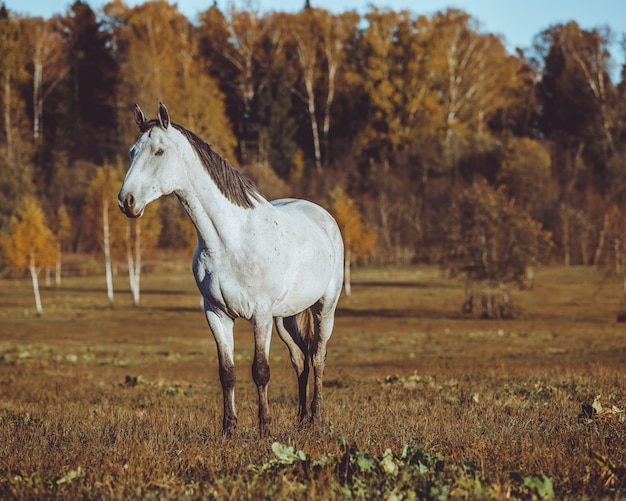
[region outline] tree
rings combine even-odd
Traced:
[[[371,255],[377,240],[377,234],[364,223],[362,216],[354,201],[350,199],[342,188],[338,186],[333,189],[330,195],[332,202],[332,212],[338,224],[342,234],[344,242],[344,283],[346,295],[351,295],[351,264],[354,259]]]
[[[23,21],[29,37],[29,49],[32,67],[32,84],[33,88],[32,99],[32,124],[33,140],[38,151],[41,152],[44,136],[44,104],[47,98],[68,74],[69,68],[63,59],[61,40],[61,33],[55,29],[54,20],[45,20],[41,18],[28,18]]]
[[[199,62],[198,38],[193,26],[178,10],[176,6],[161,0],[139,5],[129,10],[116,13],[119,23],[115,39],[121,48],[119,54],[121,66],[119,102],[121,109],[131,110],[134,103],[156,103],[163,101],[172,109],[176,109],[182,123],[202,137],[225,156],[232,156],[236,143],[232,130],[225,113],[224,97],[214,79],[204,71],[204,67]],[[126,143],[131,143],[136,137],[136,128],[134,120],[123,120],[120,124]]]
[[[616,117],[618,96],[610,77],[610,54],[607,48],[611,37],[608,29],[582,30],[576,22],[571,22],[565,25],[556,25],[541,33],[535,46],[543,62],[543,72],[539,89],[543,102],[542,129],[545,134],[550,137],[560,134],[586,139],[591,147],[592,137],[600,160],[606,161],[615,148]],[[587,155],[591,154],[593,150],[589,149]]]
[[[123,234],[124,228],[122,219],[114,217],[119,215],[116,195],[122,182],[122,174],[110,165],[106,165],[98,169],[95,176],[92,180],[88,190],[90,203],[86,205],[85,214],[87,228],[97,234],[92,234],[92,239],[96,241],[104,253],[105,263],[105,276],[107,288],[107,294],[110,305],[113,305],[114,300],[112,260],[112,249],[115,244],[119,245],[124,241]]]
[[[506,109],[517,104],[524,95],[520,91],[526,84],[522,77],[525,63],[518,58],[508,55],[501,39],[497,35],[479,33],[479,23],[465,12],[453,8],[436,14],[433,18],[428,45],[433,52],[432,67],[436,73],[436,87],[440,92],[443,127],[442,148],[447,167],[454,176],[459,161],[466,152],[471,143],[488,135],[494,119]]]
[[[324,9],[314,9],[320,30],[320,49],[323,53],[326,64],[321,86],[325,91],[326,95],[321,104],[323,117],[321,130],[322,150],[322,164],[328,165],[330,158],[330,137],[332,110],[338,84],[342,74],[341,69],[345,69],[346,64],[346,47],[355,39],[360,17],[355,11],[334,15]]]
[[[508,142],[505,148],[501,165],[496,177],[498,184],[512,203],[521,207],[537,218],[541,216],[541,210],[545,208],[550,198],[551,176],[551,169],[552,161],[549,153],[544,146],[537,141],[529,138],[519,138],[513,137]]]
[[[319,78],[319,73],[324,64],[322,54],[320,50],[320,28],[317,13],[318,9],[307,8],[291,17],[291,33],[294,46],[295,60],[300,70],[300,78],[302,83],[301,90],[294,85],[294,91],[306,105],[310,123],[313,145],[315,164],[318,171],[322,169],[322,160],[317,112],[318,106],[316,100],[316,84]]]
[[[545,255],[551,244],[551,235],[523,209],[514,205],[504,194],[502,190],[495,189],[482,180],[478,180],[463,191],[456,199],[448,220],[447,235],[449,253],[445,264],[452,274],[463,273],[470,282],[482,283],[484,288],[483,299],[484,314],[489,318],[496,316],[495,305],[496,292],[499,288],[502,292],[501,315],[506,316],[510,315],[508,288],[510,283],[524,283],[527,267],[536,265]]]
[[[269,72],[264,78],[264,85],[257,94],[253,107],[257,121],[259,149],[259,162],[267,161],[272,169],[283,179],[289,180],[294,163],[297,147],[294,137],[297,126],[291,110],[291,94],[287,76],[287,72],[284,66],[271,67]]]
[[[24,27],[20,21],[12,16],[2,3],[0,7],[0,107],[2,111],[2,119],[0,123],[0,229],[5,229],[14,209],[26,195],[32,194],[32,145],[28,127],[25,102],[21,98],[23,87],[27,85],[26,56],[26,40]]]
[[[87,3],[76,0],[71,6],[67,15],[57,19],[58,23],[56,29],[61,35],[61,41],[67,72],[57,91],[58,100],[56,114],[57,125],[55,138],[68,155],[70,165],[74,167],[76,160],[89,161],[99,165],[114,159],[117,148],[116,140],[119,136],[111,131],[117,131],[116,101],[113,99],[118,81],[119,62],[114,56],[110,41],[110,34],[101,29],[101,22]]]
[[[25,40],[19,22],[10,16],[3,3],[0,7],[0,66],[1,74],[0,91],[2,98],[4,141],[4,151],[9,162],[15,161],[14,142],[14,136],[16,100],[14,94],[16,83],[24,80],[26,76],[25,65]]]
[[[57,210],[55,219],[53,223],[54,232],[56,236],[56,255],[55,278],[55,283],[57,287],[61,285],[62,254],[70,235],[71,223],[66,207],[62,204]]]
[[[609,228],[610,218],[609,213],[625,187],[622,160],[619,156],[620,141],[616,140],[623,129],[623,106],[618,91],[611,81],[609,69],[611,64],[609,50],[610,32],[606,29],[583,30],[575,21],[562,25],[556,25],[542,32],[537,38],[535,47],[542,65],[541,79],[538,85],[538,92],[541,102],[539,122],[541,134],[554,144],[554,165],[560,189],[560,215],[562,230],[562,246],[566,265],[570,263],[570,237],[573,215],[582,210],[589,213],[591,208],[583,206],[587,191],[592,185],[604,200],[604,212],[597,220],[599,238],[594,257],[594,263],[598,265]]]
[[[255,11],[240,11],[231,6],[228,21],[217,6],[213,6],[200,15],[201,52],[208,64],[210,72],[219,78],[229,103],[231,119],[236,127],[239,143],[239,158],[245,164],[252,160],[251,144],[254,140],[253,105],[263,84],[258,77],[259,69],[264,64],[260,61],[264,50],[271,46],[272,57],[264,60],[269,63],[269,68],[263,68],[262,72],[269,72],[275,62],[280,64],[282,47],[283,27],[279,25],[270,26],[267,18],[263,18]]]
[[[37,312],[40,316],[43,312],[39,290],[38,275],[41,268],[55,264],[55,239],[50,229],[47,225],[43,211],[38,201],[33,197],[26,197],[11,219],[8,233],[2,236],[0,243],[5,261],[12,267],[19,271],[29,270],[31,276]]]
[[[363,36],[364,65],[362,71],[363,86],[368,97],[369,117],[360,138],[361,145],[384,161],[393,161],[396,154],[408,150],[426,136],[425,130],[436,131],[440,126],[436,123],[439,91],[435,88],[428,62],[432,56],[425,45],[430,28],[425,17],[415,19],[408,11],[397,12],[390,10],[382,11],[373,7],[366,16],[368,26]]]
[[[161,228],[161,224],[156,207],[150,207],[140,219],[126,219],[125,244],[128,267],[130,287],[133,300],[135,306],[139,306],[140,300],[140,283],[142,264],[142,260],[146,252],[155,246],[158,241]],[[119,217],[123,217],[120,213]]]

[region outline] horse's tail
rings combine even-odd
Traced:
[[[309,357],[312,352],[312,347],[315,335],[315,331],[313,313],[311,308],[308,308],[296,315],[296,321],[300,336],[306,347]]]

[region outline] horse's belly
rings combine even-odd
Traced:
[[[302,279],[287,283],[273,302],[272,307],[272,316],[289,316],[304,310],[317,302],[325,295],[329,285],[329,280],[320,280],[321,277],[312,276],[310,277],[302,277]]]

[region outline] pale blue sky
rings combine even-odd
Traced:
[[[328,9],[333,12],[342,12],[346,10],[355,10],[363,14],[367,9],[367,5],[372,4],[380,8],[390,7],[396,10],[406,9],[419,14],[429,14],[451,7],[459,8],[469,13],[479,21],[482,31],[501,35],[511,51],[516,47],[526,48],[530,46],[535,35],[551,25],[576,20],[585,30],[608,24],[614,34],[615,42],[611,52],[615,60],[621,64],[624,58],[619,42],[626,33],[626,0],[526,0],[522,1],[492,0],[390,0],[366,2],[355,0],[311,0],[312,6]],[[49,17],[66,11],[72,0],[4,0],[5,5],[12,11],[33,16]],[[239,8],[255,9],[263,12],[272,10],[294,12],[302,7],[305,0],[219,0],[217,5],[225,10],[233,3]],[[177,0],[178,9],[193,21],[197,13],[206,10],[213,4],[213,0]],[[83,0],[95,10],[105,4],[107,0]],[[144,0],[125,0],[128,5],[142,4]]]

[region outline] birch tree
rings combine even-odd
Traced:
[[[32,127],[33,138],[36,148],[40,148],[42,144],[44,135],[44,104],[46,99],[63,80],[67,76],[69,69],[62,59],[62,50],[59,33],[55,30],[53,21],[40,18],[30,18],[23,20],[29,37],[29,49],[32,68],[32,108],[33,112]]]
[[[116,195],[122,182],[122,174],[109,165],[99,168],[89,187],[90,203],[85,206],[86,227],[92,232],[92,237],[98,244],[103,251],[105,262],[105,278],[107,289],[107,296],[111,306],[114,302],[113,274],[112,261],[112,249],[115,244],[119,245],[124,241],[120,234],[123,229],[121,218],[116,218],[119,212]]]
[[[199,50],[196,29],[178,10],[176,6],[162,1],[145,3],[116,13],[119,25],[114,38],[120,46],[121,80],[119,99],[122,106],[129,110],[129,119],[120,123],[129,144],[136,140],[136,127],[130,113],[133,103],[144,103],[155,106],[160,101],[166,102],[170,109],[175,109],[181,123],[202,137],[226,157],[231,156],[236,142],[225,113],[224,97],[216,82],[199,62]]]
[[[319,171],[328,162],[329,152],[329,137],[331,128],[332,108],[335,98],[338,81],[341,74],[340,70],[345,62],[346,45],[354,40],[360,16],[355,12],[346,12],[337,16],[324,9],[307,7],[295,15],[280,17],[281,24],[286,26],[290,35],[289,42],[292,65],[294,70],[293,92],[304,104],[309,118],[315,165]]]
[[[541,133],[554,144],[555,170],[560,186],[560,212],[562,228],[562,244],[566,264],[570,259],[570,229],[573,215],[581,209],[582,192],[594,184],[603,201],[603,213],[598,219],[598,241],[593,260],[597,266],[603,253],[610,222],[609,213],[615,203],[621,200],[626,183],[618,138],[623,132],[623,104],[617,88],[612,84],[610,76],[610,55],[608,48],[610,37],[608,30],[583,30],[575,21],[564,25],[555,25],[544,31],[537,38],[535,48],[543,66],[538,89],[542,104],[540,118]]]
[[[11,219],[8,233],[2,236],[0,243],[4,259],[10,266],[18,271],[29,271],[31,277],[37,314],[43,314],[38,277],[39,271],[44,267],[53,265],[55,261],[55,239],[53,234],[46,222],[44,213],[37,199],[29,196],[23,200],[21,205]]]
[[[437,68],[437,87],[440,93],[444,127],[443,142],[444,159],[447,163],[447,168],[454,172],[456,165],[464,153],[467,143],[472,135],[478,136],[487,134],[488,130],[487,125],[498,113],[512,105],[512,101],[520,98],[519,89],[525,84],[522,75],[523,61],[508,55],[502,41],[497,35],[479,33],[479,24],[468,13],[452,9],[434,15],[429,45],[432,49],[433,66]]]
[[[294,91],[301,99],[305,103],[310,123],[313,146],[315,165],[318,171],[322,169],[322,161],[318,120],[317,116],[318,112],[316,98],[316,83],[319,77],[318,73],[325,64],[320,51],[320,29],[315,9],[309,7],[292,17],[293,26],[290,30],[294,44],[297,63],[300,69],[302,88],[302,92],[294,86]]]
[[[284,27],[279,24],[270,25],[268,17],[261,17],[256,10],[238,10],[231,6],[228,21],[215,5],[200,15],[200,28],[203,54],[211,63],[211,71],[219,74],[223,86],[228,89],[227,93],[233,107],[237,110],[233,119],[239,139],[239,155],[243,163],[250,162],[252,153],[250,150],[253,139],[251,119],[253,104],[262,86],[256,75],[258,66],[262,64],[259,59],[259,51],[266,40],[273,46],[275,59],[281,56]]]
[[[5,7],[1,4],[0,10],[0,92],[2,99],[4,138],[4,151],[9,162],[14,161],[14,137],[15,119],[14,115],[16,95],[16,83],[24,80],[26,73],[24,67],[24,40],[19,22],[11,17]]]
[[[140,283],[143,258],[148,251],[156,246],[161,229],[161,224],[156,207],[149,206],[142,217],[134,220],[126,219],[125,232],[125,245],[128,268],[130,288],[134,305],[139,307],[140,301]]]

